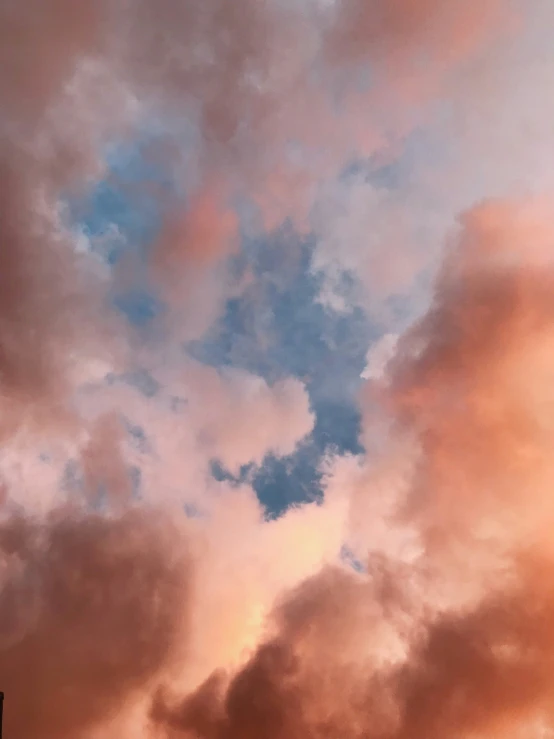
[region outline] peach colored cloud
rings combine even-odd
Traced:
[[[244,737],[327,736],[440,737],[448,733],[516,732],[528,722],[550,722],[549,688],[552,670],[550,577],[553,563],[550,536],[552,520],[549,404],[551,367],[551,244],[554,238],[549,201],[489,201],[462,215],[449,244],[429,312],[404,336],[371,397],[393,416],[389,430],[396,454],[331,476],[323,505],[308,504],[276,521],[266,521],[249,487],[220,489],[198,517],[180,526],[174,507],[171,525],[149,508],[100,516],[71,505],[42,518],[8,515],[3,528],[3,596],[0,611],[0,672],[5,669],[5,690],[14,695],[10,729],[15,736],[67,736],[111,726],[130,736],[140,724],[143,736]],[[227,378],[192,367],[186,381],[225,412],[240,392],[261,390],[261,417],[267,412],[264,386],[240,376]],[[39,656],[35,695],[45,701],[28,714],[17,670]],[[340,546],[351,539],[365,570],[357,574],[339,561]],[[109,699],[96,687],[100,704],[80,702],[96,679],[109,689]],[[73,701],[56,710],[66,679],[73,687]],[[54,654],[58,657],[57,678],[42,687]]]
[[[518,510],[513,523],[525,531],[526,517],[531,516],[530,525],[537,526],[544,515],[548,520],[549,452],[551,425],[548,420],[552,301],[551,296],[552,269],[551,246],[554,241],[550,202],[515,203],[490,201],[461,216],[459,233],[448,251],[436,285],[434,302],[427,315],[410,330],[400,343],[393,365],[393,402],[400,421],[414,427],[421,436],[424,457],[429,461],[421,469],[421,489],[438,490],[431,503],[437,514],[461,525],[478,510],[485,520],[491,515],[498,524],[503,520],[498,510],[504,506],[508,520]]]
[[[292,453],[298,443],[311,432],[315,419],[309,405],[309,400],[304,386],[297,379],[284,379],[271,386],[259,377],[237,370],[216,371],[209,368],[192,365],[187,372],[187,383],[191,388],[190,413],[191,421],[197,429],[204,445],[230,470],[238,472],[240,466],[250,461],[260,464],[267,453],[285,456]]]
[[[400,549],[379,547],[379,539],[368,539],[367,573],[360,575],[329,565],[277,599],[266,637],[239,671],[216,670],[193,694],[178,702],[157,698],[151,720],[168,731],[203,737],[385,737],[439,737],[449,734],[485,736],[495,733],[511,736],[552,721],[550,694],[553,664],[551,582],[553,564],[550,531],[552,525],[549,403],[552,354],[549,339],[552,330],[550,245],[554,234],[549,203],[490,201],[463,215],[435,287],[435,300],[429,311],[400,342],[382,391],[397,422],[392,434],[416,447],[415,463],[403,469],[405,501],[389,511],[391,531],[409,523],[419,532],[419,549],[412,558],[402,558]],[[375,470],[368,472],[357,492],[358,497],[380,495]],[[384,468],[383,484],[399,467]],[[352,499],[359,520],[368,514]]]
[[[327,176],[352,153],[386,148],[422,119],[421,105],[447,92],[504,28],[505,6],[492,0],[479,4],[339,1],[325,9],[315,4],[133,0],[109,5],[54,1],[2,5],[0,160],[0,371],[3,484],[0,512],[0,687],[6,691],[6,732],[14,739],[137,736],[194,739],[407,739],[514,734],[528,722],[552,724],[552,488],[553,226],[550,201],[489,200],[462,214],[446,250],[429,309],[399,340],[393,360],[364,389],[364,441],[371,442],[371,412],[377,412],[382,436],[364,459],[330,464],[325,498],[268,521],[249,485],[217,484],[208,465],[216,457],[233,471],[270,453],[287,455],[314,425],[306,389],[292,378],[271,385],[246,373],[172,364],[161,347],[162,393],[149,401],[127,384],[100,387],[91,377],[71,406],[73,381],[104,355],[95,329],[102,286],[56,215],[60,194],[82,186],[106,129],[93,119],[83,141],[63,123],[77,100],[69,88],[80,64],[91,57],[148,110],[199,118],[198,171],[188,181],[188,210],[173,210],[156,254],[169,271],[189,268],[199,276],[189,311],[198,311],[203,291],[236,243],[237,227],[228,196],[252,190],[268,225],[309,208],[315,174]],[[77,494],[57,489],[54,471],[64,467],[64,451],[83,463],[88,492],[108,483],[114,494],[101,513],[92,511]],[[402,223],[383,218],[385,240],[370,262],[382,281],[408,280],[388,247],[407,236]],[[381,75],[375,94],[355,94],[338,113],[344,70],[361,72],[368,65]],[[27,433],[36,417],[58,454],[49,467]],[[144,426],[151,457],[122,439],[125,420]],[[126,468],[143,459],[143,501],[131,497]],[[56,449],[64,408],[75,423]],[[345,543],[360,563],[357,573],[340,556]],[[350,119],[371,102],[370,124]]]
[[[4,76],[0,82],[4,226],[2,336],[6,387],[22,386],[21,395],[61,396],[67,359],[78,342],[77,317],[81,305],[86,316],[91,313],[89,288],[73,255],[69,235],[52,227],[40,210],[40,199],[52,213],[60,197],[82,187],[108,138],[140,114],[189,116],[198,122],[197,175],[188,178],[190,196],[186,210],[175,204],[158,246],[159,261],[171,275],[175,270],[172,254],[188,252],[188,261],[179,270],[198,274],[191,289],[200,304],[202,293],[213,295],[204,306],[203,328],[221,305],[227,275],[217,270],[237,241],[236,219],[228,205],[229,196],[252,193],[271,224],[292,215],[304,224],[314,196],[313,182],[335,173],[356,150],[369,129],[377,131],[368,137],[378,149],[383,145],[382,120],[359,127],[357,114],[336,112],[334,97],[343,66],[378,62],[385,68],[401,46],[411,54],[430,44],[437,56],[421,74],[442,77],[454,60],[478,51],[489,35],[503,26],[492,0],[476,10],[443,11],[437,3],[396,4],[372,15],[358,3],[344,1],[326,9],[315,4],[241,2],[232,8],[220,0],[201,5],[175,0],[83,4],[77,9],[65,0],[49,0],[45,3],[27,2],[24,9],[11,4],[2,8]],[[305,148],[300,160],[289,152],[291,144]],[[182,160],[166,159],[181,177]],[[318,116],[321,133],[315,141],[314,114]],[[402,119],[401,107],[393,118]]]
[[[131,513],[114,520],[63,509],[54,512],[48,520],[41,522],[17,516],[1,524],[2,594],[0,609],[0,679],[10,693],[10,710],[5,713],[5,729],[13,736],[57,737],[83,735],[90,726],[119,712],[123,704],[144,689],[171,657],[173,645],[186,621],[190,580],[187,547],[182,544],[175,525],[156,514]]]

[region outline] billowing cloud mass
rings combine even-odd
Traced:
[[[554,190],[549,162],[553,144],[548,103],[554,9],[544,0],[373,0],[109,0],[0,0],[0,689],[5,692],[5,735],[15,739],[350,739],[536,738],[553,734],[554,504]]]
[[[377,471],[367,470],[364,488],[351,497],[353,531],[366,523],[366,577],[328,566],[284,596],[271,617],[272,631],[237,674],[215,676],[175,708],[155,708],[153,716],[175,730],[201,737],[370,736],[383,737],[527,735],[530,723],[550,723],[553,652],[549,625],[551,621],[552,513],[550,500],[552,425],[548,420],[552,283],[551,248],[554,222],[545,203],[489,202],[464,215],[436,282],[435,297],[427,314],[402,339],[380,392],[392,407],[395,434],[408,434],[417,460],[404,481],[404,495],[389,514],[389,542],[411,527],[417,531],[419,550],[407,558],[402,547],[381,554],[372,547],[380,544],[370,506],[359,508],[373,494],[386,495]],[[396,466],[387,476],[393,486]]]

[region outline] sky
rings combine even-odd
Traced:
[[[5,691],[4,730],[11,739],[540,739],[554,736],[554,495],[554,106],[552,102],[554,4],[546,0],[82,0],[0,0],[0,689]]]

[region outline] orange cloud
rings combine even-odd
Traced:
[[[59,509],[44,524],[18,516],[0,525],[0,544],[2,563],[2,596],[0,606],[0,680],[9,693],[10,709],[4,713],[5,729],[14,737],[68,737],[85,733],[89,728],[122,709],[122,705],[140,694],[172,659],[172,651],[186,621],[190,577],[187,551],[173,525],[158,514],[130,513],[116,520]]]
[[[269,633],[242,669],[232,674],[217,672],[181,705],[158,705],[152,719],[170,729],[202,737],[342,736],[347,737],[439,737],[450,734],[485,736],[495,733],[512,736],[552,722],[550,692],[553,664],[551,581],[553,562],[550,538],[552,481],[550,404],[552,367],[551,335],[553,326],[551,248],[554,232],[549,203],[490,201],[463,215],[436,283],[434,302],[426,315],[401,339],[381,389],[395,420],[391,433],[415,448],[415,463],[404,468],[406,499],[388,521],[408,521],[419,530],[421,547],[414,558],[403,561],[390,550],[367,556],[367,574],[359,576],[336,567],[325,567],[279,599],[268,627]],[[379,495],[375,474],[368,471],[358,496]],[[367,540],[370,553],[376,541]]]
[[[189,366],[174,386],[191,392],[181,416],[174,411],[171,380],[158,402],[147,403],[129,388],[84,389],[75,410],[68,401],[76,376],[85,377],[87,360],[105,354],[104,331],[95,329],[102,289],[88,262],[77,253],[57,210],[59,195],[82,184],[109,126],[94,122],[81,143],[78,131],[67,137],[62,112],[72,110],[70,84],[84,60],[96,59],[150,110],[198,116],[198,177],[190,176],[190,199],[183,214],[171,209],[153,260],[164,285],[190,285],[190,314],[198,313],[209,284],[220,297],[218,269],[238,240],[238,224],[229,195],[253,191],[268,225],[292,213],[299,221],[312,204],[315,175],[328,176],[354,152],[386,148],[419,118],[411,109],[446,90],[446,85],[504,24],[504,6],[492,0],[479,4],[393,1],[382,5],[345,0],[328,7],[218,0],[207,3],[138,0],[107,5],[50,0],[0,10],[2,138],[0,149],[0,377],[4,464],[14,429],[28,426],[27,410],[47,432],[57,430],[65,408],[78,417],[72,451],[83,460],[88,489],[107,483],[116,495],[104,515],[85,510],[67,495],[62,507],[53,494],[47,515],[7,479],[0,520],[0,686],[7,691],[6,730],[15,739],[103,736],[180,736],[197,739],[411,738],[513,732],[526,719],[553,721],[550,696],[552,669],[552,525],[553,225],[549,202],[488,201],[463,214],[447,250],[429,311],[398,342],[394,357],[366,389],[367,415],[377,408],[389,449],[371,448],[364,462],[349,460],[330,470],[326,501],[290,510],[278,521],[267,521],[251,488],[215,483],[207,467],[214,456],[233,470],[270,452],[288,455],[315,423],[305,388],[294,379],[270,385],[250,375]],[[145,463],[145,503],[132,502],[126,468],[133,456],[121,439],[118,414],[129,413],[152,431],[153,463]],[[334,97],[343,70],[373,66],[380,79],[372,93],[348,99],[342,119]],[[395,220],[372,264],[382,283],[410,282],[398,260],[387,260],[388,247],[406,235]],[[43,478],[35,459],[24,484],[39,492],[55,485],[51,469]],[[341,562],[341,544],[351,545],[364,570],[358,574]],[[367,128],[350,117],[368,102],[377,110]],[[197,504],[189,521],[182,512],[184,502]],[[298,141],[309,152],[295,156]]]

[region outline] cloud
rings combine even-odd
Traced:
[[[184,116],[193,123],[195,143],[183,178],[189,188],[200,193],[215,180],[228,196],[249,198],[258,206],[263,226],[273,229],[290,216],[301,229],[309,228],[309,216],[321,182],[335,178],[347,162],[358,155],[367,156],[392,149],[427,116],[428,106],[440,95],[449,94],[448,83],[470,61],[484,56],[491,38],[497,39],[510,30],[511,9],[494,0],[488,0],[475,11],[451,2],[447,8],[436,2],[370,4],[347,0],[331,4],[275,2],[260,5],[244,0],[230,8],[220,0],[212,0],[198,9],[192,3],[167,0],[154,6],[149,0],[136,0],[130,13],[119,17],[122,42],[113,67],[147,105],[177,120]],[[180,158],[174,146],[166,152],[172,164]],[[357,83],[369,74],[370,84]]]
[[[0,320],[0,358],[2,391],[5,398],[2,425],[10,431],[17,415],[22,412],[18,402],[23,402],[27,414],[31,409],[26,400],[36,404],[34,413],[38,416],[44,399],[62,406],[67,383],[80,360],[95,350],[101,356],[101,326],[86,328],[85,315],[94,305],[94,294],[90,287],[95,282],[82,274],[77,256],[71,253],[70,242],[62,228],[40,209],[40,174],[23,159],[12,161],[7,157],[2,166],[2,186],[0,194],[2,214],[2,232]]]
[[[31,0],[24,9],[7,5],[2,8],[2,55],[4,60],[0,91],[0,95],[5,106],[2,114],[4,121],[20,120],[34,125],[72,76],[75,64],[83,55],[92,55],[103,49],[105,39],[107,3],[86,3],[77,10],[66,0],[51,0],[46,4]],[[28,52],[31,48],[35,52],[34,60]]]
[[[547,459],[552,425],[548,422],[551,325],[552,244],[554,236],[548,201],[489,201],[462,215],[459,229],[440,272],[431,309],[400,341],[393,365],[391,399],[399,419],[420,436],[425,461],[421,468],[421,505],[425,506],[425,488],[436,491],[432,504],[436,515],[461,527],[477,516],[493,525],[514,527],[524,533],[528,524],[538,537],[536,527],[548,513],[550,464]]]
[[[0,528],[2,559],[2,595],[0,607],[0,679],[8,692],[10,705],[4,716],[6,730],[14,737],[59,737],[80,735],[121,710],[126,702],[132,703],[173,659],[180,637],[185,639],[190,581],[189,555],[176,527],[159,515],[134,512],[112,520],[77,511],[57,510],[44,522],[17,516],[3,522]]]
[[[376,29],[360,3],[342,2],[326,8],[316,4],[258,3],[243,0],[236,7],[214,0],[200,9],[190,2],[135,0],[131,3],[86,3],[77,11],[64,0],[50,0],[45,4],[31,2],[23,9],[3,7],[3,67],[12,71],[0,81],[3,136],[1,163],[4,195],[0,206],[4,214],[2,311],[3,381],[12,396],[56,397],[55,406],[63,402],[64,385],[73,356],[103,354],[104,332],[85,317],[98,314],[104,290],[92,277],[93,269],[85,257],[75,258],[71,235],[55,217],[60,198],[79,191],[100,170],[104,146],[116,135],[122,135],[141,118],[196,121],[192,161],[185,166],[169,136],[148,155],[163,159],[187,190],[186,205],[175,201],[157,244],[155,262],[179,290],[193,293],[199,317],[185,335],[187,339],[207,327],[228,293],[227,274],[221,266],[237,243],[237,220],[229,204],[233,196],[247,196],[278,213],[264,217],[275,225],[291,214],[306,222],[316,180],[336,173],[358,145],[351,114],[337,115],[334,111],[335,68],[345,63],[371,64],[375,57],[392,58],[400,46],[427,44],[429,37],[440,40],[440,50],[460,48],[459,56],[470,53],[489,30],[499,30],[492,0],[479,11],[443,12],[435,3],[423,3],[417,12],[400,2],[382,14]],[[175,255],[186,253],[185,278],[175,280]],[[316,111],[325,132],[319,143],[310,122]],[[86,338],[75,326],[89,325]],[[333,140],[333,152],[323,152]]]
[[[385,375],[387,365],[394,355],[398,336],[389,333],[384,335],[381,339],[372,346],[368,352],[366,358],[367,364],[362,373],[361,378],[368,379],[378,380]]]
[[[496,33],[514,10],[514,6],[493,0],[489,0],[478,8],[452,3],[446,5],[436,0],[419,0],[415,3],[408,0],[394,0],[386,5],[370,4],[357,0],[347,0],[336,5],[337,17],[330,35],[330,49],[341,61],[373,55],[378,60],[402,57],[409,59],[424,51],[431,63],[418,70],[422,76],[427,72],[446,72],[450,63],[466,58],[469,52],[487,40],[491,31]]]
[[[85,492],[90,497],[93,504],[98,500],[102,500],[102,494],[106,495],[111,498],[110,507],[117,506],[118,500],[120,505],[128,503],[133,493],[130,470],[125,461],[123,450],[123,446],[125,438],[123,426],[116,414],[99,416],[94,422],[90,430],[90,435],[81,452]]]
[[[206,739],[427,738],[524,732],[531,722],[550,724],[552,522],[553,226],[551,199],[488,199],[468,208],[470,178],[459,153],[450,191],[442,197],[448,160],[439,174],[424,161],[396,163],[401,186],[381,187],[363,177],[350,178],[348,193],[332,183],[354,158],[395,159],[408,133],[430,117],[431,127],[463,110],[484,92],[474,81],[477,68],[494,78],[504,61],[523,58],[537,28],[524,32],[514,57],[497,52],[513,17],[504,4],[487,0],[477,8],[454,2],[322,3],[143,0],[79,6],[53,0],[0,10],[3,64],[0,163],[0,387],[2,424],[0,526],[0,685],[6,692],[6,731],[16,739],[118,736]],[[383,351],[360,393],[363,455],[326,459],[324,499],[292,507],[273,521],[247,481],[216,481],[210,470],[215,459],[238,477],[243,464],[261,465],[266,455],[289,456],[317,423],[304,383],[291,377],[267,380],[235,367],[210,368],[188,359],[182,342],[206,329],[234,289],[230,260],[242,242],[292,217],[299,229],[315,227],[321,242],[314,269],[362,271],[361,282],[381,293],[359,298],[368,311],[414,287],[421,269],[433,271],[443,230],[460,205],[463,211],[447,241],[428,310]],[[161,120],[167,134],[144,155],[169,170],[170,193],[151,184],[162,222],[153,244],[110,268],[76,238],[61,201],[71,199],[104,173],[105,147],[112,137]],[[148,336],[125,329],[106,306],[114,284],[133,288],[136,276],[155,280],[168,311]],[[487,140],[470,131],[463,138],[464,157],[474,158]],[[250,232],[240,217],[254,204]]]
[[[86,105],[70,85],[77,76],[92,95],[89,105],[99,98],[94,92],[95,73],[88,74],[80,63],[86,57],[102,51],[106,29],[105,5],[86,3],[78,12],[64,0],[53,0],[45,4],[30,1],[24,9],[5,4],[1,11],[3,72],[0,81],[2,143],[0,147],[1,276],[0,295],[0,384],[2,388],[2,434],[11,433],[14,426],[37,420],[39,426],[71,413],[67,403],[75,369],[91,357],[107,358],[110,354],[110,333],[102,319],[101,303],[103,287],[93,269],[87,269],[86,260],[75,252],[72,236],[59,205],[62,193],[98,171],[95,147],[99,127],[93,126],[87,136]],[[81,118],[78,133],[68,122],[68,109],[74,124]],[[93,312],[99,319],[93,324],[86,318]],[[109,126],[120,120],[119,114],[113,114]]]
[[[197,427],[203,444],[231,471],[238,473],[240,466],[250,462],[260,464],[265,456],[270,453],[280,456],[291,454],[298,443],[312,431],[314,421],[305,387],[297,380],[291,378],[279,381],[270,386],[260,378],[240,370],[217,371],[210,368],[191,365],[189,377],[193,388],[190,410],[192,423]]]
[[[92,500],[111,499],[112,506],[136,494],[152,503],[182,506],[186,503],[203,508],[220,489],[229,485],[217,482],[212,476],[212,463],[218,461],[230,474],[238,476],[243,465],[260,466],[267,455],[282,457],[293,453],[297,447],[312,431],[315,419],[304,384],[293,378],[284,378],[271,384],[251,373],[230,367],[216,369],[182,357],[162,356],[161,364],[147,348],[144,357],[151,362],[152,391],[145,392],[125,375],[89,384],[76,396],[76,409],[82,424],[81,432],[66,453],[82,472],[86,492]]]
[[[552,330],[550,246],[554,234],[550,209],[540,202],[490,201],[462,215],[435,286],[435,299],[429,310],[399,342],[397,352],[381,385],[382,398],[393,414],[392,441],[405,456],[381,465],[381,490],[376,466],[358,468],[358,487],[353,496],[354,467],[335,482],[327,501],[343,499],[351,515],[344,520],[351,533],[366,537],[365,571],[358,574],[332,563],[277,597],[265,637],[238,671],[217,671],[184,701],[158,701],[152,718],[170,731],[198,737],[377,736],[393,739],[497,732],[515,736],[527,726],[550,722],[549,689],[552,667],[550,573],[552,567],[551,526],[551,425],[548,420],[551,367],[550,334]],[[395,475],[401,478],[396,498],[379,512],[378,505]],[[385,517],[382,538],[374,515]],[[370,514],[371,499],[378,507]]]

